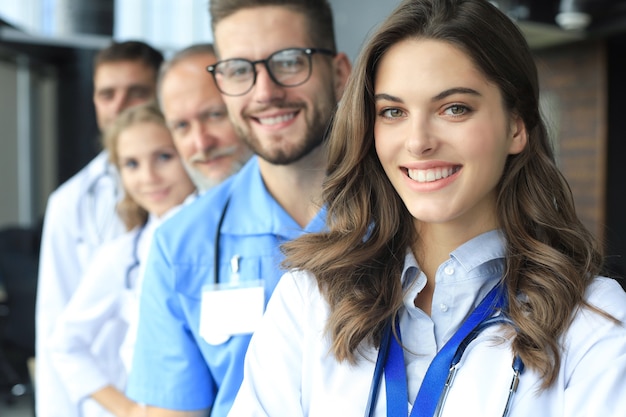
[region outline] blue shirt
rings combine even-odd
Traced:
[[[219,249],[219,282],[227,282],[231,276],[230,260],[236,255],[240,256],[240,280],[263,280],[266,303],[284,271],[279,267],[283,257],[279,245],[306,232],[315,232],[324,229],[325,210],[320,210],[316,218],[303,230],[267,191],[260,174],[257,158],[253,157],[238,174],[203,195],[163,224],[155,233],[147,264],[141,297],[140,316],[134,357],[127,392],[128,396],[138,402],[162,408],[178,410],[194,410],[212,407],[212,416],[226,416],[231,406],[243,378],[243,362],[251,334],[232,336],[223,344],[210,345],[199,334],[202,287],[215,281],[214,266],[215,252]],[[215,238],[222,213],[224,217],[220,229],[219,248],[215,244]]]

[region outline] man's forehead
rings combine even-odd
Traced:
[[[156,73],[154,69],[140,61],[112,61],[99,64],[94,73],[94,83],[99,84],[114,83],[118,82],[137,83],[145,84],[148,79],[150,84],[156,82]]]
[[[164,100],[181,99],[185,100],[191,97],[198,99],[205,97],[210,97],[219,96],[219,92],[215,85],[212,77],[206,69],[206,67],[202,61],[181,63],[174,66],[161,78],[160,93],[163,96]]]
[[[199,103],[186,103],[181,101],[171,102],[165,101],[163,104],[163,111],[168,122],[177,123],[181,121],[202,118],[213,113],[223,113],[227,112],[225,103],[218,97],[207,97]]]
[[[193,86],[199,82],[203,82],[207,76],[210,78],[210,74],[206,70],[207,66],[215,62],[212,60],[205,64],[208,61],[195,59],[195,60],[188,59],[179,62],[174,65],[163,75],[162,84],[167,86],[174,85],[177,90],[181,86]]]
[[[222,20],[216,25],[214,33],[216,51],[220,60],[235,58],[261,59],[279,50],[294,47],[310,47],[312,43],[310,34],[308,30],[308,18],[297,11],[280,6],[260,6],[243,9]]]

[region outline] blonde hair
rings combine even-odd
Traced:
[[[120,165],[118,151],[119,137],[123,131],[134,125],[147,122],[154,123],[167,128],[164,117],[155,101],[152,101],[128,108],[121,112],[112,124],[105,131],[103,137],[103,146],[108,153],[109,160],[119,171]],[[148,212],[142,207],[126,192],[124,196],[117,206],[117,211],[125,226],[129,230],[141,225],[145,224],[148,218]]]

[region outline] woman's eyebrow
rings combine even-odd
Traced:
[[[455,87],[443,91],[433,97],[432,97],[431,101],[434,102],[441,100],[449,96],[456,94],[466,94],[476,96],[481,96],[481,93],[476,90],[470,88],[464,87]],[[401,98],[385,93],[374,94],[374,101],[385,100],[400,103],[404,102]]]
[[[374,99],[375,101],[384,100],[401,103],[403,103],[403,100],[398,97],[388,94],[384,93],[374,94]]]
[[[445,98],[451,95],[458,94],[465,94],[477,96],[482,96],[479,92],[473,89],[465,87],[455,87],[443,91],[432,98],[431,101],[437,101]]]

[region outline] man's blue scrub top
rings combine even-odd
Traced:
[[[284,270],[279,267],[283,258],[279,245],[306,232],[320,232],[325,226],[325,210],[321,209],[316,218],[303,230],[268,193],[260,174],[257,158],[253,157],[238,174],[206,193],[163,224],[155,233],[147,264],[141,298],[140,317],[133,363],[127,390],[128,396],[137,402],[163,408],[178,410],[192,410],[212,407],[212,416],[227,416],[243,378],[243,361],[251,335],[236,335],[220,345],[210,345],[199,334],[200,311],[203,286],[214,282],[215,235],[225,204],[230,201],[223,220],[219,248],[219,282],[227,282],[231,276],[231,258],[240,254],[240,280],[264,280],[265,300],[266,304]]]

